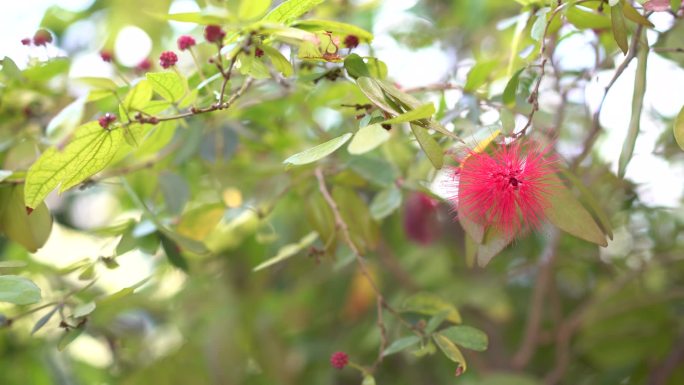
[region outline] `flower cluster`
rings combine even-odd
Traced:
[[[181,35],[177,40],[178,49],[181,51],[187,50],[191,47],[196,45],[196,42],[194,38],[188,35]]]
[[[213,43],[221,43],[226,34],[220,26],[216,25],[207,25],[204,30],[204,36],[207,41]]]
[[[536,145],[525,146],[518,141],[508,145],[502,145],[491,154],[484,152],[471,152],[456,171],[458,190],[456,201],[458,213],[479,224],[497,229],[508,236],[515,236],[523,227],[536,228],[544,217],[544,211],[548,204],[548,199],[554,188],[553,180],[549,177],[557,171],[555,158],[547,156],[547,151]]]
[[[110,113],[106,113],[97,120],[99,124],[102,128],[107,129],[111,123],[112,123],[117,120],[116,116]]]
[[[22,45],[28,46],[32,43],[36,46],[45,46],[53,41],[52,34],[48,31],[44,29],[38,29],[34,34],[33,38],[25,38],[21,39]]]
[[[159,63],[162,68],[166,69],[173,66],[177,63],[178,59],[177,55],[172,51],[165,51],[160,54],[159,61]]]
[[[336,352],[331,355],[330,362],[333,367],[337,369],[343,369],[349,362],[349,358],[347,354],[343,352]]]

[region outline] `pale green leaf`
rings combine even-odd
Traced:
[[[327,31],[347,35],[353,35],[364,41],[369,42],[373,40],[373,34],[357,26],[341,22],[336,21],[312,19],[307,19],[298,21],[293,24],[294,27],[309,31]]]
[[[74,78],[73,81],[87,85],[94,88],[106,90],[113,91],[117,90],[118,86],[114,81],[108,78],[92,77],[81,77],[77,78]]]
[[[255,267],[252,271],[258,271],[283,261],[297,254],[310,245],[318,238],[318,234],[315,232],[311,232],[301,239],[299,242],[291,244],[286,245],[280,248],[277,254],[273,257]]]
[[[654,28],[654,26],[649,20],[635,9],[630,3],[626,1],[622,1],[623,14],[626,18],[631,20],[646,27]]]
[[[238,12],[238,18],[242,20],[252,20],[260,17],[264,15],[268,10],[271,4],[271,0],[242,0],[239,7]]]
[[[46,205],[42,202],[28,215],[25,205],[24,191],[21,185],[14,185],[9,187],[0,188],[0,230],[4,231],[6,237],[15,242],[20,244],[31,252],[35,252],[45,244],[51,232],[53,222],[52,217]]]
[[[562,230],[581,239],[606,247],[607,245],[606,237],[591,215],[581,204],[573,194],[562,183],[558,177],[554,175],[549,175],[549,184],[554,187],[549,196],[549,205],[544,212],[550,222]]]
[[[627,166],[631,160],[638,135],[640,131],[640,123],[643,107],[644,98],[646,90],[648,52],[649,54],[648,44],[646,40],[646,32],[642,30],[639,40],[640,49],[637,54],[637,62],[632,99],[630,120],[627,135],[624,140],[618,163],[618,175],[621,179],[625,175]]]
[[[516,71],[507,84],[504,90],[502,98],[505,105],[511,107],[515,105],[516,101],[516,96],[519,83],[519,79],[521,74],[525,68],[524,67]]]
[[[18,305],[25,305],[37,303],[41,300],[41,291],[39,287],[29,279],[23,277],[11,275],[2,275],[0,278],[0,302],[6,302]]]
[[[82,119],[86,100],[85,96],[75,100],[64,108],[58,114],[54,116],[48,124],[46,130],[46,134],[49,136],[62,136],[68,134],[80,124]]]
[[[75,318],[85,317],[86,316],[93,312],[96,308],[96,306],[95,302],[87,302],[76,307],[73,311],[72,316]]]
[[[623,12],[622,7],[618,5],[611,7],[611,16],[612,30],[614,38],[617,44],[625,55],[629,50],[628,44],[627,30]]]
[[[601,14],[575,5],[569,7],[566,12],[566,16],[569,22],[577,28],[582,30],[585,29],[606,29],[611,28],[611,20],[605,14]]]
[[[139,111],[143,110],[147,106],[150,101],[152,97],[153,90],[151,85],[148,80],[143,79],[134,86],[128,93],[124,99],[122,106],[124,110],[128,112],[135,111]]]
[[[326,0],[287,0],[279,5],[268,13],[261,21],[265,21],[285,24],[289,24],[296,19]]]
[[[437,296],[429,293],[417,293],[405,299],[401,306],[401,311],[406,312],[413,312],[430,316],[433,316],[445,311],[449,312],[446,319],[452,323],[461,324],[461,316],[456,307]]]
[[[347,149],[350,154],[359,155],[371,151],[389,139],[391,134],[379,124],[373,124],[359,129],[350,142]]]
[[[407,122],[431,118],[435,113],[435,106],[431,103],[426,103],[397,116],[391,119],[385,121],[382,123],[389,124],[394,124]]]
[[[495,256],[508,246],[513,241],[514,234],[507,235],[503,233],[495,228],[488,228],[485,232],[482,242],[478,245],[477,252],[477,260],[478,266],[483,267],[487,265],[491,260]]]
[[[174,71],[167,71],[165,72],[157,72],[147,73],[146,77],[154,91],[167,101],[172,102],[176,102],[182,99],[185,94],[186,89],[185,80]]]
[[[491,76],[496,67],[501,64],[497,61],[491,60],[489,61],[484,61],[476,63],[473,67],[469,72],[467,76],[466,83],[464,87],[464,92],[474,92],[488,80]]]
[[[350,132],[343,135],[301,152],[293,155],[286,159],[283,163],[294,165],[301,165],[315,162],[329,155],[338,149],[350,139],[352,135]]]
[[[684,150],[684,108],[683,106],[675,120],[673,128],[673,132],[676,142],[681,149]]]
[[[294,70],[292,65],[288,59],[284,56],[276,48],[266,45],[259,47],[263,50],[270,60],[274,68],[278,71],[283,74],[284,77],[289,77],[293,75]]]
[[[373,199],[370,205],[370,212],[373,219],[378,220],[385,218],[397,209],[401,204],[402,198],[401,191],[394,185],[390,185],[389,187],[379,192]]]
[[[361,385],[376,385],[376,382],[373,376],[369,374],[365,374]]]
[[[79,336],[83,333],[84,329],[83,327],[80,327],[72,329],[66,330],[64,334],[60,338],[57,344],[58,351],[62,351],[70,344]]]
[[[123,130],[119,129],[108,130],[104,129],[96,122],[89,122],[76,129],[73,140],[62,150],[53,147],[44,152],[28,171],[25,184],[25,194],[26,206],[34,208],[56,187],[61,184],[60,192],[78,184],[105,168],[113,158],[123,143]]]

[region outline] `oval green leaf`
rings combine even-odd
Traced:
[[[41,300],[41,291],[39,287],[29,279],[23,277],[11,275],[0,276],[0,302],[6,302],[18,305],[25,305],[37,303]]]
[[[321,159],[329,155],[338,149],[350,139],[352,135],[350,132],[333,139],[314,147],[293,155],[288,158],[283,162],[284,164],[301,165],[312,163]]]
[[[369,152],[388,140],[391,136],[389,132],[382,127],[381,124],[373,124],[359,129],[350,142],[347,149],[350,154],[357,155]]]

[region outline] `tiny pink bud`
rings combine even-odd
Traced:
[[[150,70],[151,68],[152,63],[151,62],[148,58],[146,58],[142,60],[135,68],[137,72],[145,72]]]
[[[335,368],[339,370],[344,368],[344,367],[348,365],[349,361],[349,358],[347,354],[343,352],[336,352],[331,355],[330,360],[331,365]]]
[[[195,40],[192,36],[186,35],[181,35],[177,40],[178,50],[182,51],[186,50],[195,45],[196,45],[196,41]]]
[[[21,39],[21,41],[22,45],[27,46],[29,46],[31,43],[31,39],[29,38],[25,38]]]
[[[255,57],[259,58],[263,56],[264,55],[264,51],[260,48],[256,48],[255,51]]]
[[[226,34],[219,25],[207,25],[204,30],[204,36],[207,41],[214,43],[218,43],[222,41]]]
[[[165,69],[175,65],[177,63],[178,59],[177,55],[174,52],[170,51],[165,51],[160,54],[159,61],[161,67]]]

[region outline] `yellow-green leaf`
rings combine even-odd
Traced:
[[[60,193],[80,183],[105,168],[113,158],[123,143],[123,133],[121,129],[105,130],[96,122],[89,122],[76,129],[73,140],[62,150],[54,147],[50,148],[40,156],[38,160],[29,168],[27,175],[24,189],[25,193],[26,207],[36,208],[52,190],[61,184]]]
[[[350,132],[343,135],[311,148],[293,155],[286,159],[283,163],[294,165],[301,165],[315,162],[316,161],[329,155],[338,149],[350,139],[352,135]]]
[[[457,324],[461,323],[461,316],[455,306],[439,297],[429,293],[417,293],[405,299],[401,306],[401,311],[406,312],[413,312],[430,316],[433,316],[446,311],[447,313],[446,320]]]
[[[311,232],[301,239],[299,242],[286,245],[280,248],[275,256],[260,264],[253,269],[253,271],[258,271],[283,261],[295,255],[300,252],[304,249],[309,246],[318,238],[318,234],[315,232]]]
[[[624,54],[627,54],[629,48],[628,45],[627,30],[622,7],[618,3],[618,5],[611,7],[611,18],[612,30],[614,38],[617,44],[620,48]]]
[[[166,100],[170,102],[176,102],[182,99],[185,94],[186,89],[185,80],[174,71],[168,71],[166,72],[159,72],[147,73],[146,77],[153,90]]]
[[[289,24],[294,20],[326,0],[289,0],[282,3],[267,14],[261,21],[265,21],[285,24]]]
[[[447,337],[439,333],[433,334],[433,338],[437,345],[442,351],[446,356],[450,360],[457,363],[462,370],[461,373],[465,372],[467,369],[467,365],[464,357],[461,352],[455,344]]]
[[[0,302],[6,302],[18,305],[25,305],[37,303],[41,300],[41,291],[39,287],[29,279],[23,277],[12,275],[4,275],[0,277]]]
[[[123,109],[128,112],[133,111],[139,111],[144,109],[150,101],[152,97],[153,90],[151,85],[149,81],[144,79],[139,82],[129,91],[124,100],[122,104]]]
[[[270,46],[264,45],[260,47],[263,50],[270,60],[274,68],[278,71],[282,73],[284,77],[290,77],[293,73],[293,67],[289,60],[284,56],[278,50]]]
[[[354,35],[360,39],[369,42],[373,40],[373,34],[357,26],[341,22],[336,21],[311,19],[297,21],[293,25],[294,27],[309,31],[327,31],[347,35]]]
[[[443,335],[456,344],[467,349],[478,351],[485,351],[488,346],[488,338],[486,334],[480,330],[466,325],[456,325],[440,331],[439,334]]]
[[[674,122],[673,131],[676,142],[681,149],[684,150],[684,106],[683,106]]]
[[[408,111],[382,123],[389,124],[394,124],[413,121],[431,118],[435,113],[435,106],[431,103],[427,103],[422,105]]]
[[[623,10],[623,13],[626,18],[631,20],[646,27],[654,28],[654,26],[648,19],[637,11],[629,2],[625,1],[621,1]]]
[[[252,20],[260,17],[264,15],[268,10],[271,4],[271,0],[242,0],[239,7],[238,11],[238,15],[239,19],[244,20]]]

